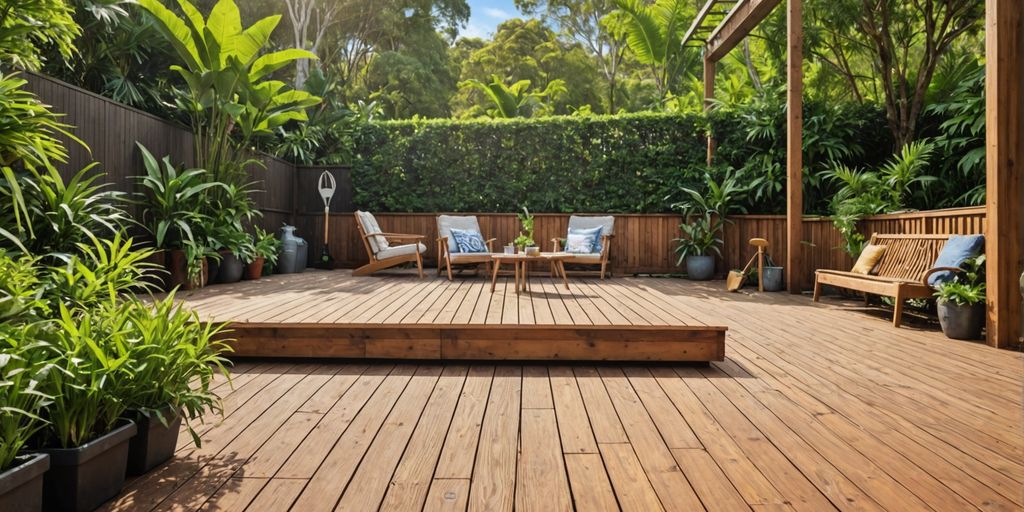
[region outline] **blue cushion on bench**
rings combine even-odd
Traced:
[[[955,235],[950,237],[940,252],[933,267],[961,267],[966,260],[980,255],[984,249],[984,235]],[[928,279],[928,286],[935,287],[954,279],[955,273],[950,271],[933,273]]]
[[[453,228],[450,231],[459,253],[486,253],[488,250],[485,241],[480,233],[474,230],[465,230]]]

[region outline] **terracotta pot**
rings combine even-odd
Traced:
[[[166,289],[171,289],[175,287],[179,287],[184,288],[188,283],[185,251],[180,249],[167,251],[165,266],[168,272],[166,282]]]
[[[243,278],[247,280],[256,280],[261,278],[265,259],[264,257],[258,257],[245,266]]]
[[[186,282],[183,284],[182,289],[187,290],[191,290],[201,288],[207,285],[209,281],[209,263],[207,258],[203,258],[202,262],[200,274],[196,279],[190,280],[186,278]]]

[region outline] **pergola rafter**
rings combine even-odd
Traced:
[[[987,335],[990,346],[1005,346],[1018,343],[1024,330],[1024,307],[1021,295],[1024,291],[1024,197],[1024,53],[1024,21],[1019,0],[985,0],[986,18],[986,118],[987,208],[986,251],[988,263],[987,284]],[[787,287],[791,293],[800,293],[802,222],[803,211],[802,188],[802,65],[803,55],[802,0],[786,0],[787,18],[787,239],[786,277]],[[704,50],[704,91],[706,108],[710,108],[714,93],[715,64],[723,58],[760,24],[783,0],[739,0],[714,29],[709,28],[726,0],[707,0],[685,36],[682,45],[693,46],[701,42]],[[712,161],[715,146],[713,139],[708,137],[708,164]]]

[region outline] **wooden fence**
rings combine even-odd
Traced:
[[[143,173],[141,157],[134,144],[139,141],[159,158],[169,154],[174,162],[189,165],[193,162],[193,137],[187,128],[48,77],[27,73],[28,87],[55,111],[65,114],[63,121],[75,127],[72,132],[91,148],[91,153],[81,146],[68,140],[69,162],[60,168],[66,175],[96,161],[101,162],[106,181],[113,189],[132,193],[137,188],[133,176]],[[258,154],[263,165],[250,168],[251,175],[260,190],[255,196],[256,205],[263,213],[262,226],[275,231],[284,223],[294,223],[311,245],[310,258],[318,257],[323,241],[323,206],[317,190],[317,179],[324,170],[331,171],[339,185],[331,205],[329,247],[339,266],[354,267],[368,260],[351,213],[354,207],[351,178],[347,168],[336,166],[296,166],[277,158]],[[611,246],[612,270],[618,274],[677,273],[674,238],[679,236],[678,226],[683,217],[672,214],[620,214],[616,216],[616,235]],[[882,215],[865,219],[860,226],[863,233],[983,233],[985,228],[985,208],[954,209]],[[719,272],[742,267],[755,250],[746,242],[756,236],[770,240],[769,254],[779,264],[786,262],[785,217],[778,215],[747,215],[733,217],[725,229]],[[843,269],[853,266],[849,257],[841,249],[841,238],[828,218],[805,217],[802,248],[805,265],[801,280],[805,288],[812,284],[814,268]],[[426,235],[428,249],[427,260],[436,261],[436,213],[382,213],[377,215],[384,231]],[[478,214],[483,234],[503,244],[517,237],[520,222],[513,213]],[[565,236],[569,214],[537,214],[535,238],[546,250],[554,237]]]
[[[610,256],[613,272],[620,274],[677,273],[674,237],[678,237],[682,216],[670,214],[617,214]],[[723,235],[722,259],[719,263],[719,273],[742,267],[756,250],[747,242],[754,237],[765,237],[770,241],[769,253],[778,265],[784,265],[786,257],[785,217],[780,215],[744,215],[731,217]],[[875,216],[864,220],[861,229],[865,233],[946,233],[969,234],[982,233],[984,228],[984,208],[977,207]],[[813,284],[813,271],[818,268],[845,269],[852,267],[852,259],[841,249],[842,239],[829,218],[807,217],[804,221],[803,255],[806,269],[800,279],[806,288]],[[351,213],[331,213],[329,229],[329,250],[340,266],[351,267],[366,263],[367,256]],[[381,213],[376,216],[384,232],[422,234],[428,240],[426,259],[432,263],[436,261],[436,214],[412,213]],[[515,214],[477,214],[485,238],[495,238],[501,246],[514,239],[519,233],[519,223]],[[545,248],[550,247],[552,237],[563,237],[567,229],[569,214],[536,214],[535,239]],[[311,255],[318,255],[322,247],[323,212],[296,214],[297,231],[311,243]]]

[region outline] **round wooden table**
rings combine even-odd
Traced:
[[[551,266],[553,275],[560,275],[567,290],[569,289],[566,271],[564,265],[564,261],[572,256],[568,253],[558,252],[554,253],[541,253],[532,256],[521,253],[511,254],[496,253],[492,254],[493,264],[491,293],[495,292],[498,273],[502,263],[512,263],[514,270],[516,289],[516,293],[529,290],[529,264],[535,262],[548,262]]]

